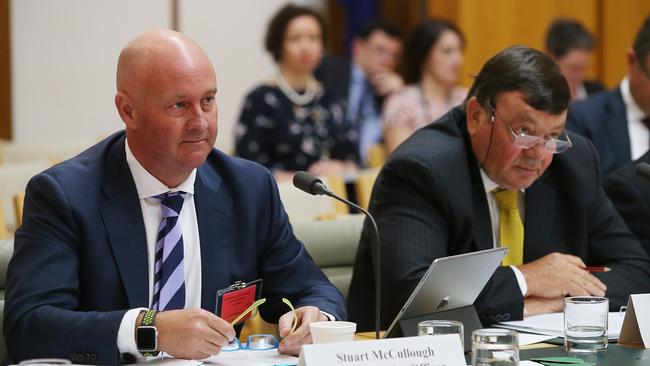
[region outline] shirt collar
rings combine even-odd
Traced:
[[[492,193],[492,191],[498,188],[499,188],[499,184],[495,182],[486,174],[482,168],[480,170],[483,185],[486,193],[488,194]],[[523,189],[518,190],[523,193],[525,190]]]
[[[366,75],[362,68],[357,64],[353,62],[351,73],[351,77],[354,82],[365,82],[366,78]]]
[[[183,191],[192,196],[194,192],[194,184],[196,176],[196,168],[192,170],[187,179],[178,186],[174,188],[169,188],[146,170],[135,157],[129,147],[128,140],[126,140],[125,143],[126,159],[140,199],[148,198],[171,191]]]
[[[644,112],[640,108],[634,100],[631,94],[628,77],[625,77],[621,82],[620,89],[625,106],[628,114],[633,120],[640,121],[646,117]]]

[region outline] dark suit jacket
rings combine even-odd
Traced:
[[[583,83],[586,92],[588,96],[604,91],[605,89],[604,85],[600,82],[596,80],[585,80]]]
[[[330,55],[325,55],[315,72],[315,76],[323,85],[324,89],[337,99],[343,102],[347,103],[348,101],[352,70],[352,64],[350,60],[342,60]],[[375,93],[374,101],[380,113],[385,98]],[[354,116],[348,116],[348,120],[354,118]]]
[[[619,87],[614,90],[597,94],[587,99],[571,105],[567,116],[567,128],[589,139],[597,150],[600,161],[600,169],[603,177],[631,160],[631,151],[627,123],[626,109]]]
[[[436,258],[492,248],[493,240],[487,200],[478,165],[471,148],[463,110],[458,106],[436,122],[416,132],[391,155],[379,175],[371,197],[370,210],[376,219],[381,238],[382,298],[381,324],[384,329],[390,324],[432,261]],[[629,294],[650,291],[650,262],[639,243],[632,235],[604,193],[598,173],[596,154],[591,144],[575,134],[571,134],[574,145],[568,152],[556,155],[548,170],[525,191],[524,262],[530,262],[555,251],[578,256],[591,265],[606,265],[612,267],[612,272],[596,274],[608,287],[607,295],[612,309],[625,305]],[[523,299],[513,271],[505,266],[497,269],[475,303],[483,324],[499,321],[521,319],[523,314]],[[349,320],[357,322],[360,330],[372,330],[374,322],[374,283],[369,226],[366,222],[358,250],[348,301]]]
[[[118,132],[73,159],[64,162],[34,177],[27,186],[23,225],[15,235],[15,253],[8,267],[4,330],[10,358],[15,362],[29,358],[56,357],[72,359],[76,363],[117,364],[120,357],[116,343],[119,325],[127,308],[148,307],[148,264],[144,225],[135,185],[126,162],[124,132]],[[279,198],[275,181],[267,170],[254,163],[225,155],[214,149],[197,171],[194,197],[199,228],[202,278],[201,308],[215,312],[216,292],[238,280],[249,281],[259,278],[264,279],[262,295],[268,299],[260,312],[267,321],[276,322],[288,309],[280,300],[286,296],[297,306],[314,305],[340,319],[345,318],[344,302],[340,293],[316,266],[302,244],[295,237]]]
[[[605,189],[609,197],[617,210],[621,215],[633,233],[639,238],[647,253],[650,255],[650,183],[639,177],[634,173],[634,169],[639,162],[650,163],[650,150],[635,161],[626,164],[607,177],[604,184]]]

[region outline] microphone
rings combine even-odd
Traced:
[[[335,199],[363,213],[371,221],[372,235],[372,247],[374,250],[373,257],[375,272],[375,332],[376,339],[380,339],[380,292],[381,282],[380,259],[379,232],[375,221],[372,215],[365,209],[337,195],[328,189],[320,179],[312,176],[304,171],[298,171],[293,178],[293,183],[295,187],[303,191],[312,195],[326,195]]]
[[[649,164],[642,162],[638,164],[637,164],[634,170],[635,175],[639,177],[647,182],[650,182],[650,164]]]

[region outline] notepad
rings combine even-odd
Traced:
[[[521,332],[546,335],[564,338],[564,317],[563,313],[551,313],[527,317],[520,321],[511,321],[494,324],[495,327],[511,329]],[[624,312],[610,312],[608,316],[608,340],[613,341],[618,339],[620,334],[625,314]]]

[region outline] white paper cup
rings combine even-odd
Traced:
[[[352,341],[356,330],[356,323],[344,321],[324,321],[320,322],[315,322],[310,324],[310,328],[312,339],[314,344],[321,343],[331,343]]]

